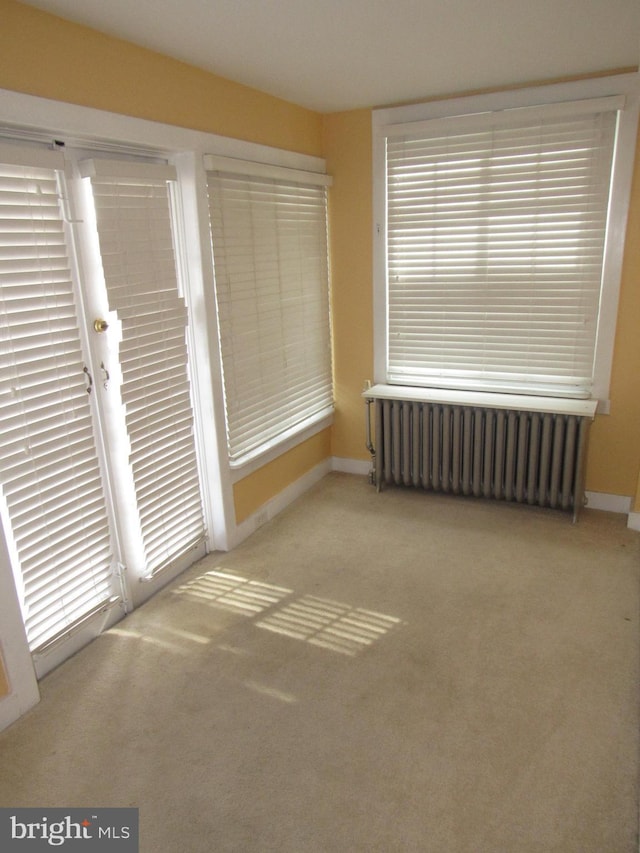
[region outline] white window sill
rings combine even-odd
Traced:
[[[363,390],[362,396],[368,399],[385,399],[467,406],[475,406],[523,411],[548,412],[559,414],[594,417],[598,406],[598,400],[534,396],[528,395],[418,387],[377,384]]]
[[[251,452],[235,460],[229,462],[231,473],[231,480],[232,484],[239,481],[303,442],[332,425],[333,421],[333,408],[325,410],[295,426]]]

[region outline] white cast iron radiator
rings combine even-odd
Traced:
[[[472,496],[487,497],[573,511],[574,521],[584,501],[584,465],[589,427],[595,413],[596,402],[575,400],[553,400],[554,411],[540,411],[541,398],[461,392],[446,392],[446,398],[425,389],[394,388],[390,386],[372,386],[363,393],[368,405],[367,428],[373,467],[371,478],[379,491],[386,483]],[[371,405],[375,411],[375,448],[371,436]],[[404,391],[401,398],[389,396]]]

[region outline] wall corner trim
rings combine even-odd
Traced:
[[[353,459],[333,456],[331,459],[331,471],[353,474],[367,476],[371,470],[372,464],[370,461]]]
[[[628,515],[627,527],[632,530],[640,532],[640,512],[630,512]]]
[[[628,496],[608,494],[599,492],[589,491],[585,491],[586,503],[586,508],[622,514],[630,514],[632,506],[632,498]]]

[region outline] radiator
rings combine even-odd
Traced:
[[[368,438],[373,463],[372,480],[379,490],[387,483],[461,495],[489,498],[573,511],[575,521],[584,500],[583,476],[588,430],[592,418],[586,415],[450,404],[438,402],[367,398],[367,403],[375,405],[375,449]]]

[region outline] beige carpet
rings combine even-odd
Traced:
[[[378,494],[361,478],[335,473],[231,554],[210,556],[42,682],[42,702],[0,737],[0,804],[15,806],[137,806],[140,810],[141,852],[150,853],[425,851],[432,853],[630,853],[637,850],[638,696],[638,587],[640,536],[627,530],[622,516],[586,511],[575,527],[563,513],[393,489]]]

